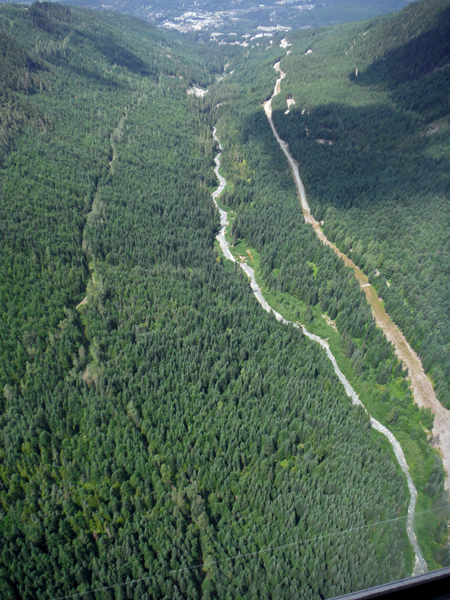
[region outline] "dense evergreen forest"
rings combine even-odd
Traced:
[[[396,15],[361,24],[291,35],[293,46],[281,65],[287,74],[281,95],[274,103],[274,123],[299,163],[313,213],[318,220],[324,220],[324,232],[367,273],[390,314],[422,359],[423,365],[433,381],[438,399],[450,409],[450,329],[449,228],[450,68],[450,4],[447,0],[425,1],[414,3]],[[297,102],[288,115],[284,114],[288,94]]]
[[[255,60],[181,42],[136,19],[40,3],[26,8],[8,5],[0,7],[0,188],[0,337],[0,503],[0,592],[3,599],[46,599],[112,586],[89,596],[96,598],[325,598],[408,575],[412,569],[412,552],[406,537],[404,516],[409,499],[404,479],[386,440],[371,430],[367,415],[351,404],[324,353],[298,330],[286,327],[262,311],[241,271],[223,262],[213,243],[220,223],[209,193],[214,188],[212,123],[218,122],[222,141],[229,146],[223,164],[233,183],[223,199],[238,210],[232,233],[237,243],[246,236],[261,253],[261,271],[271,290],[300,298],[311,323],[318,305],[336,319],[354,369],[404,392],[384,401],[394,425],[411,418],[421,484],[431,503],[442,497],[442,468],[421,427],[431,420],[411,405],[404,374],[390,347],[374,327],[364,298],[342,265],[305,229],[285,163],[257,136],[268,127],[259,105],[273,86],[272,58],[279,49],[257,51]],[[432,528],[423,526],[435,564],[444,564],[445,519],[436,517]],[[192,84],[211,85],[231,60],[246,76],[246,94],[237,69],[200,100],[185,93]]]
[[[312,331],[332,341],[333,352],[372,414],[393,431],[402,442],[419,492],[419,504],[423,510],[449,501],[442,491],[443,472],[439,456],[430,446],[423,428],[431,429],[433,420],[429,412],[417,409],[405,378],[407,374],[380,330],[376,328],[364,295],[352,274],[329,248],[324,248],[304,220],[287,162],[272,133],[260,104],[272,94],[275,76],[273,65],[286,52],[279,48],[267,48],[263,57],[246,52],[244,61],[236,61],[235,71],[214,87],[205,99],[205,110],[210,110],[219,125],[219,132],[225,147],[222,163],[230,183],[221,197],[221,202],[233,217],[230,239],[238,255],[249,256],[267,298],[287,319],[302,321]],[[446,536],[445,513],[441,513],[437,519],[423,520],[422,543],[426,545],[432,540],[427,557],[430,565],[446,563],[449,559],[440,547]],[[289,115],[285,115],[287,88],[286,79],[282,83],[284,109],[275,115],[289,124]],[[336,327],[339,335],[326,325],[327,318]]]

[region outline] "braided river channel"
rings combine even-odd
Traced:
[[[219,173],[221,152],[215,157],[215,172],[219,181],[219,186],[212,194],[212,199],[220,214],[220,231],[216,238],[219,243],[225,258],[238,264],[248,276],[251,288],[258,301],[266,312],[273,313],[277,320],[287,325],[291,325],[296,328],[301,328],[305,336],[319,344],[323,348],[333,365],[335,372],[345,389],[353,404],[361,406],[366,410],[358,396],[344,375],[340,370],[327,342],[318,336],[310,333],[303,325],[286,320],[277,312],[269,306],[256,282],[254,270],[246,263],[237,261],[231,251],[225,236],[225,231],[228,224],[227,212],[220,208],[216,200],[223,191],[227,183],[225,178]],[[410,499],[406,521],[406,531],[415,554],[415,563],[413,575],[417,575],[427,572],[427,564],[420,549],[414,529],[414,521],[417,498],[417,491],[413,482],[401,445],[390,431],[369,414],[371,426],[378,431],[385,435],[393,447],[394,453],[406,478],[410,495]],[[213,132],[214,139],[218,142],[220,152],[222,148],[215,128]],[[287,148],[283,151],[287,153]]]

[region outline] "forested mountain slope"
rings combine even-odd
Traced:
[[[408,501],[405,482],[386,443],[371,431],[366,414],[352,407],[323,352],[299,333],[262,312],[241,272],[225,267],[212,245],[219,222],[209,194],[214,184],[212,126],[213,106],[185,94],[192,81],[206,86],[229,58],[183,44],[134,19],[42,4],[29,7],[3,6],[0,11],[1,66],[0,261],[1,344],[0,527],[0,592],[3,599],[48,599],[113,585],[89,597],[130,598],[327,597],[407,575],[413,567],[403,519]],[[439,462],[432,475],[427,462],[431,498],[443,488]],[[350,291],[358,316],[355,327],[371,320],[357,293]],[[372,338],[393,362],[390,348],[371,331]],[[346,272],[335,265],[337,278],[347,280]],[[330,289],[330,300],[337,301],[336,289]]]
[[[319,220],[324,220],[324,233],[367,272],[384,301],[387,311],[400,327],[413,347],[420,354],[425,369],[432,379],[439,399],[446,407],[450,406],[450,372],[449,237],[450,59],[450,4],[447,0],[423,1],[412,4],[400,13],[362,24],[290,35],[293,44],[289,55],[282,59],[281,66],[287,74],[281,96],[274,101],[274,121],[281,137],[287,141],[294,157],[298,160],[313,214]],[[285,115],[287,96],[294,98],[295,106]]]
[[[391,430],[400,439],[419,493],[419,510],[435,509],[440,503],[448,504],[447,496],[442,494],[443,471],[438,453],[431,447],[425,431],[432,429],[433,420],[429,412],[420,409],[415,405],[402,368],[394,354],[393,348],[376,327],[364,295],[351,270],[317,239],[311,227],[305,223],[288,164],[274,137],[261,105],[272,93],[276,76],[273,66],[286,53],[285,49],[272,47],[256,53],[250,51],[230,66],[230,73],[219,83],[211,88],[204,102],[218,124],[219,134],[224,144],[222,163],[229,184],[219,200],[232,218],[230,241],[235,247],[236,256],[244,256],[255,270],[265,297],[286,319],[299,320],[311,331],[329,340],[338,363],[373,415]],[[419,516],[421,543],[428,545],[427,558],[429,565],[446,563],[448,559],[440,548],[447,531],[445,512]],[[283,79],[284,103],[281,117],[288,120],[285,83]]]

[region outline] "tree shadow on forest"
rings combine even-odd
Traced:
[[[102,37],[93,36],[91,41],[95,44],[97,50],[102,53],[108,62],[126,68],[132,72],[143,76],[148,75],[155,75],[155,73],[151,72],[148,65],[141,59],[132,52],[121,46],[110,39],[102,36]]]
[[[149,65],[131,51],[118,44],[110,37],[98,35],[77,31],[77,36],[81,37],[88,40],[92,43],[96,50],[101,53],[106,60],[112,65],[116,65],[127,68],[129,71],[142,76],[156,76],[155,72],[151,71]]]
[[[435,69],[450,61],[450,5],[439,14],[437,24],[427,31],[415,37],[405,44],[389,51],[382,57],[377,59],[364,71],[356,77],[354,73],[351,78],[356,84],[363,85],[382,84],[386,87],[391,88],[403,83],[410,82],[429,74]]]
[[[124,89],[129,87],[127,85],[111,78],[107,78],[102,75],[97,71],[93,70],[89,70],[83,67],[72,64],[71,63],[70,68],[71,72],[75,73],[81,77],[85,78],[94,82],[98,85],[104,88],[112,89]]]
[[[383,57],[377,59],[366,69],[358,74],[352,73],[349,78],[355,84],[361,86],[381,85],[390,95],[394,101],[406,110],[412,109],[424,115],[427,120],[437,119],[450,113],[450,5],[436,17],[437,24],[427,31],[419,35],[400,47],[395,48],[386,53]]]
[[[286,116],[283,109],[273,111],[273,121],[281,138],[288,143],[290,153],[298,161],[300,174],[305,185],[307,194],[321,203],[345,209],[355,206],[365,206],[369,203],[392,200],[405,207],[421,195],[437,194],[441,196],[450,192],[448,176],[450,169],[450,157],[434,159],[430,151],[433,141],[424,134],[423,122],[411,114],[384,104],[378,104],[356,107],[335,103],[331,103],[313,108],[309,114],[294,109]],[[278,178],[278,173],[287,169],[287,161],[273,135],[266,117],[262,109],[248,116],[241,129],[241,140],[243,144],[250,138],[269,155],[265,161],[266,177]]]

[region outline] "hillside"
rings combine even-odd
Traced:
[[[445,1],[433,2],[423,1],[412,5],[397,15],[342,28],[292,35],[292,52],[281,61],[286,74],[281,97],[276,98],[274,120],[282,138],[286,140],[299,163],[313,213],[318,220],[324,220],[324,232],[367,273],[383,299],[387,310],[422,359],[423,365],[433,382],[438,397],[445,407],[450,407],[450,319],[448,263],[449,182],[450,112],[449,93],[450,79],[450,4]],[[286,98],[291,95],[296,105],[285,115]]]
[[[445,494],[441,496],[442,468],[439,456],[433,448],[437,442],[431,434],[433,419],[429,412],[418,407],[393,349],[376,326],[362,291],[353,276],[328,248],[324,248],[304,220],[288,164],[274,137],[261,105],[272,93],[276,76],[273,66],[281,58],[281,67],[288,73],[281,86],[281,94],[274,99],[274,119],[291,152],[297,157],[313,211],[319,206],[319,191],[325,193],[325,182],[331,185],[332,176],[339,168],[339,154],[329,165],[326,161],[337,145],[328,137],[325,125],[310,135],[307,108],[307,100],[313,102],[316,95],[328,96],[327,83],[345,107],[346,87],[352,86],[351,69],[342,79],[335,63],[325,61],[342,37],[347,42],[338,46],[345,60],[355,26],[288,35],[291,48],[274,47],[257,54],[247,51],[244,58],[229,67],[233,71],[208,94],[206,101],[214,115],[225,148],[223,166],[229,182],[221,201],[232,216],[230,239],[240,256],[248,255],[266,299],[287,319],[304,323],[310,331],[330,340],[334,355],[371,413],[400,438],[414,479],[419,490],[420,508],[425,511],[449,501]],[[392,38],[397,39],[420,24],[421,30],[428,30],[436,17],[434,11],[425,19],[415,6],[397,15],[372,24],[380,27],[390,23]],[[430,544],[429,564],[446,562],[439,548],[446,527],[442,513],[436,520],[429,515],[421,517],[422,543]],[[322,46],[319,69],[309,71],[307,61],[315,59],[314,43]],[[317,159],[306,164],[317,179],[312,178],[302,162],[307,150]],[[360,144],[375,144],[377,137],[369,135],[366,139],[360,130]],[[303,123],[302,137],[295,137],[297,120]],[[349,190],[351,182],[341,176],[341,181]],[[312,100],[303,93],[303,86],[311,93]],[[367,24],[357,25],[362,32],[367,31]],[[364,122],[374,127],[377,123],[369,119]],[[348,114],[356,114],[351,105],[347,110]],[[302,40],[303,47],[297,44],[295,35]],[[381,123],[379,128],[385,133],[386,123]],[[328,192],[326,199],[331,204],[333,199]],[[433,110],[441,110],[435,100]],[[331,76],[322,80],[324,71]],[[304,60],[302,71],[297,67]],[[443,172],[437,169],[434,178]],[[323,226],[327,233],[327,219]],[[289,106],[288,99],[296,102]]]
[[[242,273],[223,260],[213,241],[220,224],[210,194],[217,184],[212,165],[217,148],[210,132],[217,119],[228,154],[223,164],[233,178],[236,205],[247,202],[245,183],[251,177],[234,136],[255,134],[254,121],[238,132],[232,97],[244,118],[273,85],[271,62],[280,49],[258,50],[249,62],[223,48],[218,52],[170,36],[132,17],[40,3],[29,7],[0,6],[1,54],[0,255],[0,387],[3,393],[0,409],[0,595],[6,599],[50,599],[95,590],[90,597],[130,598],[327,597],[409,575],[413,556],[404,528],[409,497],[405,480],[385,438],[371,429],[367,414],[352,405],[325,354],[296,328],[286,326],[262,311]],[[295,281],[315,307],[323,279],[314,279],[314,263],[329,277],[334,273],[327,300],[334,305],[343,297],[358,315],[346,338],[350,348],[352,333],[363,336],[383,352],[385,377],[404,399],[407,385],[389,345],[371,326],[370,311],[340,263],[322,252],[312,235],[292,226],[289,235],[302,237],[310,249],[311,271],[303,287],[300,266]],[[261,149],[254,159],[262,162],[254,180],[263,183],[265,164],[280,171],[278,181],[289,199],[277,220],[269,210],[256,222],[243,212],[233,231],[251,229],[256,240],[268,230],[278,243],[296,200],[283,165]],[[442,498],[442,468],[421,427],[431,418],[407,405],[415,430],[416,457],[430,501]],[[430,568],[445,563],[445,513],[439,513],[421,526]],[[246,81],[255,88],[245,99],[229,74],[201,100],[187,93],[193,84],[207,86],[217,80],[231,59],[256,74]],[[271,254],[261,254],[265,269],[273,269]]]

